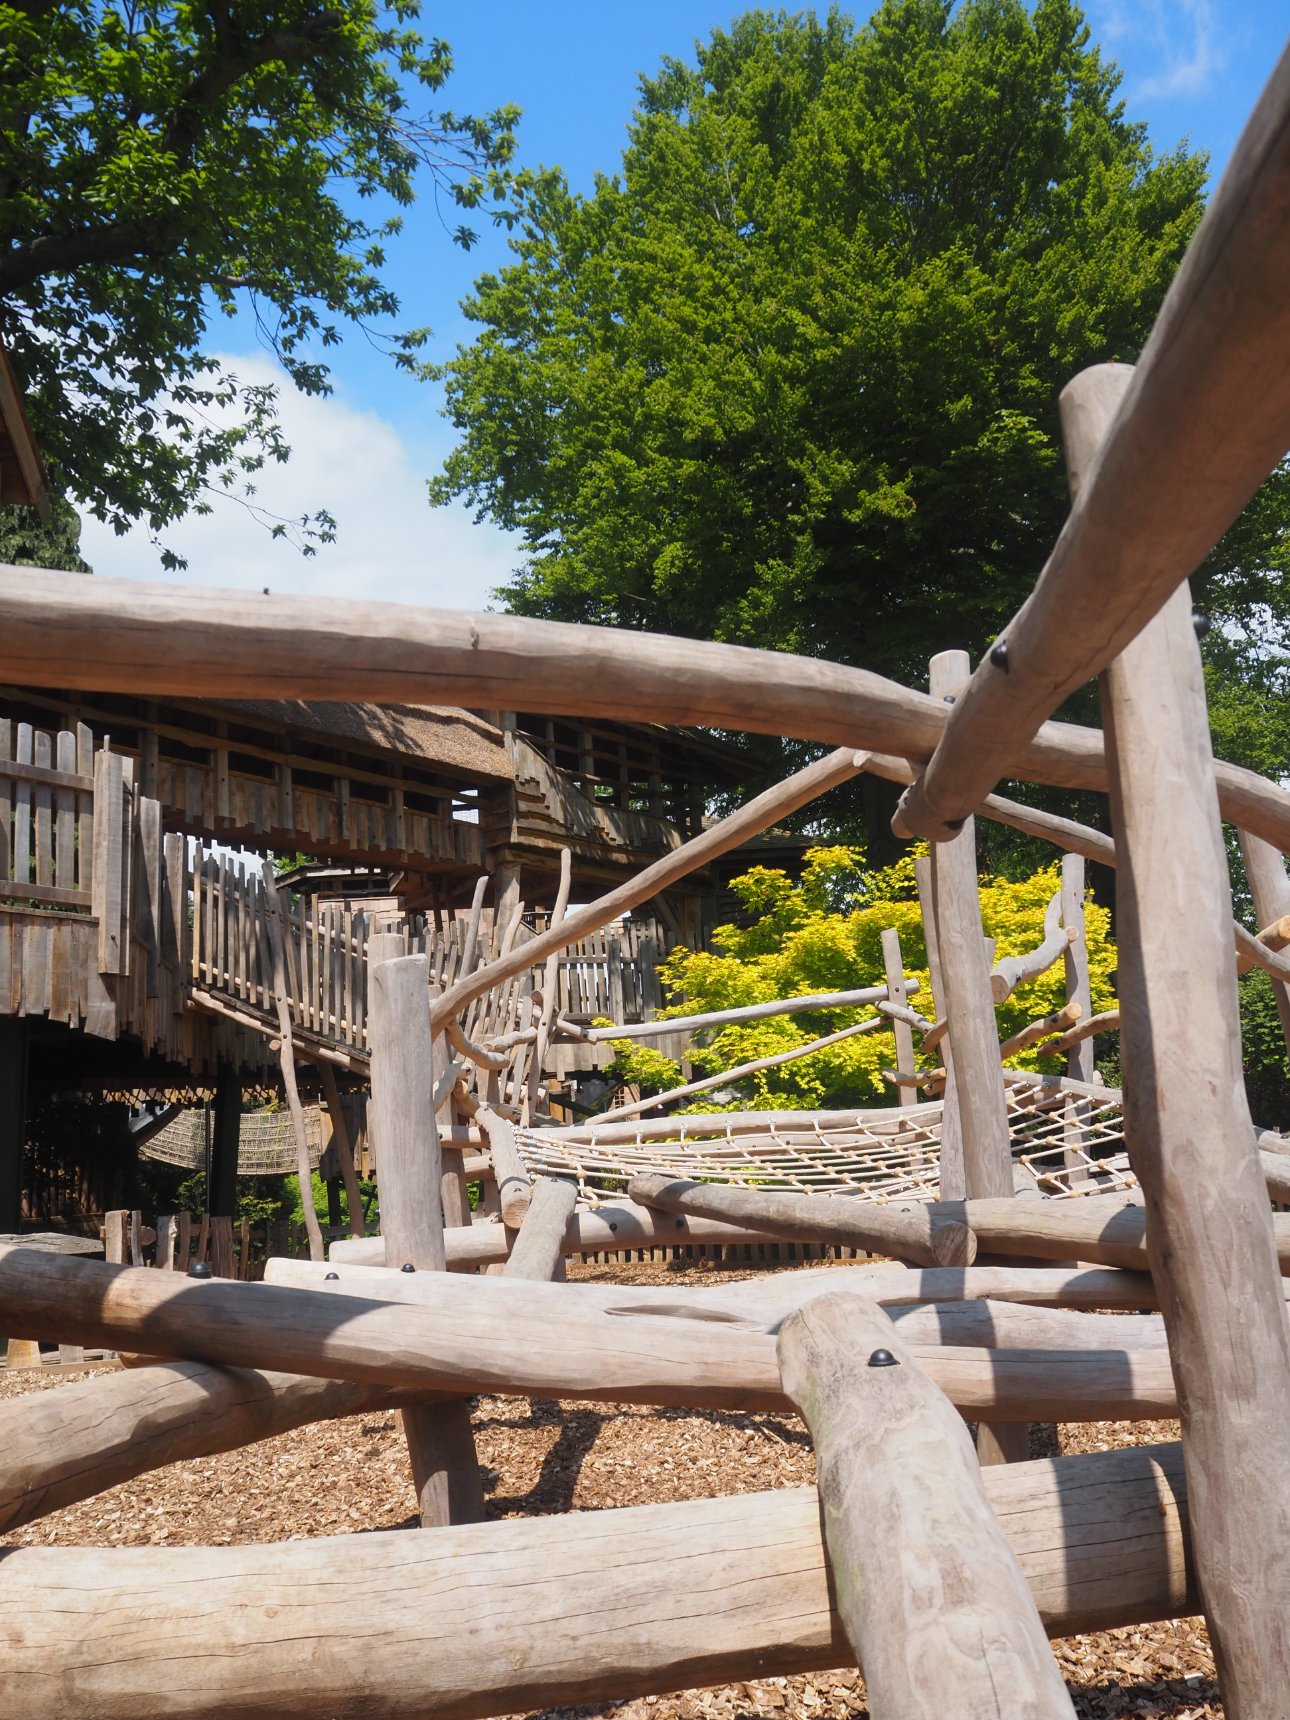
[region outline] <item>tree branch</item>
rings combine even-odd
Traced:
[[[216,53],[179,100],[160,138],[161,149],[181,163],[190,158],[207,118],[225,94],[243,77],[272,62],[301,63],[324,52],[328,41],[344,21],[340,11],[323,11],[297,31],[276,31],[254,41],[239,41],[227,8],[217,0],[210,8]],[[124,263],[167,254],[177,246],[184,230],[181,217],[125,220],[42,236],[0,255],[0,293],[17,291],[46,274],[64,273],[86,265]]]

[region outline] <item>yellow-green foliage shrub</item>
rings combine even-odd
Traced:
[[[913,866],[914,850],[889,867],[866,871],[863,849],[824,845],[808,852],[800,882],[780,870],[755,867],[732,882],[748,923],[717,928],[714,953],[676,949],[658,971],[674,1001],[663,1015],[700,1013],[800,995],[854,990],[885,982],[880,934],[891,926],[899,931],[905,972],[921,982],[910,1003],[931,1018],[933,1007]],[[895,1062],[891,1031],[876,1030],[788,1064],[743,1079],[727,1108],[832,1109],[895,1101],[895,1092],[881,1074]],[[869,1006],[764,1019],[700,1036],[688,1055],[698,1074],[716,1073],[808,1042],[873,1014]],[[1018,883],[986,876],[980,883],[985,933],[996,940],[996,957],[1024,954],[1042,942],[1044,909],[1060,886],[1060,866],[1055,864]],[[1064,963],[1060,960],[1044,976],[1019,988],[996,1012],[1000,1040],[1065,1003]],[[1108,936],[1109,912],[1090,900],[1085,908],[1094,1011],[1112,1007],[1115,952]],[[682,1083],[680,1066],[648,1046],[619,1040],[617,1069],[622,1077],[654,1093]],[[1060,1059],[1038,1059],[1032,1049],[1010,1060],[1009,1067],[1060,1070]],[[691,1108],[716,1109],[707,1095],[699,1095]],[[934,1067],[935,1057],[922,1059],[919,1066]]]

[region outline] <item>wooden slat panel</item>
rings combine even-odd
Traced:
[[[89,780],[90,790],[77,794],[77,843],[76,884],[83,891],[91,890],[94,843],[93,785],[94,760],[94,746],[92,732],[86,724],[78,723],[76,729],[76,756],[77,774]]]
[[[7,882],[13,875],[12,832],[11,827],[12,805],[12,791],[9,780],[0,775],[0,882]],[[8,761],[12,748],[12,725],[8,718],[0,720],[0,762]]]
[[[20,781],[52,788],[62,787],[73,790],[92,791],[93,783],[92,775],[85,776],[77,770],[75,757],[70,764],[54,763],[46,763],[37,749],[33,762],[21,763],[9,760],[0,760],[0,778],[15,782]],[[47,733],[46,740],[52,739]],[[36,731],[37,736],[44,731]]]
[[[98,968],[101,973],[122,973],[127,965],[122,928],[124,821],[123,762],[121,755],[102,750],[95,759],[95,839],[92,895],[94,913],[98,921]]]
[[[59,887],[74,888],[76,883],[75,852],[75,816],[77,796],[76,788],[65,786],[58,786],[55,793],[55,868],[53,882]],[[58,773],[79,780],[75,771],[76,753],[76,737],[69,731],[60,731],[57,737],[57,757]]]
[[[31,883],[31,786],[29,781],[18,781],[14,790],[13,837],[13,865],[12,876],[16,882]],[[15,751],[18,762],[31,764],[33,756],[33,732],[30,724],[18,723]]]
[[[162,933],[163,836],[160,803],[153,798],[141,797],[139,804],[138,830],[139,874],[137,897],[138,933],[146,954],[145,979],[147,998],[157,998],[160,993],[160,972]]]

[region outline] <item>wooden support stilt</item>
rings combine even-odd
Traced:
[[[931,899],[947,1027],[945,1113],[955,1112],[962,1153],[961,1188],[956,1165],[946,1163],[942,1146],[942,1198],[1010,1197],[1015,1189],[990,972],[981,918],[974,819],[968,818],[952,841],[934,845],[929,858]],[[1021,1460],[1030,1454],[1026,1428],[992,1429],[985,1425],[978,1432],[978,1451],[982,1464]],[[932,658],[928,680],[933,697],[952,700],[970,676],[970,662],[966,652],[950,651]]]
[[[28,1025],[25,1017],[0,1016],[0,1233],[17,1233],[21,1214],[26,1104]]]
[[[802,1412],[813,1436],[825,1533],[841,1616],[863,1672],[872,1720],[942,1720],[947,1714],[978,1720],[1073,1720],[1074,1711],[1022,1570],[989,1503],[970,1438],[958,1413],[919,1368],[915,1355],[880,1308],[842,1296],[825,1296],[788,1318],[778,1338],[778,1354],[785,1391]]]
[[[1273,1225],[1244,1095],[1239,1018],[1231,946],[1229,882],[1215,791],[1202,669],[1185,585],[1104,673],[1102,697],[1118,868],[1117,905],[1126,1141],[1146,1199],[1148,1246],[1179,1386],[1185,1464],[1191,1485],[1198,1577],[1220,1673],[1226,1713],[1235,1720],[1268,1719],[1283,1711],[1290,1680],[1290,1461],[1284,1434],[1290,1423],[1290,1338],[1273,1240]],[[1074,489],[1088,470],[1132,374],[1128,367],[1101,366],[1074,379],[1061,398]]]
[[[363,1238],[366,1234],[361,1192],[359,1188],[354,1151],[345,1110],[333,1069],[328,1063],[320,1063],[318,1067],[323,1097],[329,1114],[346,1197],[350,1229],[353,1236]]]
[[[931,853],[931,880],[940,968],[963,1146],[964,1194],[970,1198],[1006,1196],[1014,1191],[1004,1088],[1000,1071],[996,1023],[981,919],[974,820],[967,818],[954,840],[936,845]],[[968,677],[971,665],[965,652],[945,652],[932,659],[929,682],[934,697],[954,697]]]
[[[429,960],[423,954],[384,959],[394,946],[393,936],[383,933],[369,940],[369,1009],[372,1089],[369,1118],[375,1135],[382,1234],[390,1262],[416,1271],[443,1272],[446,1265],[443,1230],[442,1165],[434,1102],[434,1068],[430,1027]],[[436,1406],[415,1406],[402,1412],[423,1527],[478,1520],[483,1514],[482,1488],[468,1408],[463,1400]]]
[[[242,1090],[237,1068],[222,1061],[217,1068],[215,1097],[212,1109],[210,1174],[207,1192],[207,1209],[213,1217],[231,1218],[236,1213],[237,1199],[236,1184],[240,1138]]]
[[[304,1116],[297,1085],[286,963],[282,907],[272,863],[267,860],[263,862],[262,880],[273,967],[273,985],[280,1040],[280,1064],[285,1094],[292,1119],[297,1143],[297,1174],[300,1188],[302,1211],[312,1260],[324,1258],[324,1245],[312,1198],[312,1174]]]
[[[946,1075],[942,1094],[940,1169],[940,1193],[942,1199],[963,1199],[965,1194],[962,1135],[955,1080],[952,1045],[944,1041],[942,1060]],[[945,994],[936,923],[936,908],[930,856],[921,856],[914,863],[932,994],[931,1006],[934,1017],[940,1022],[946,1019]],[[912,1085],[909,1089],[917,1103],[920,1094]]]

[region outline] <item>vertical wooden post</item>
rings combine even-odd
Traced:
[[[365,1224],[356,1168],[354,1149],[343,1104],[333,1067],[323,1060],[318,1066],[323,1097],[330,1117],[335,1145],[345,1188],[351,1234],[360,1238],[365,1235]]]
[[[900,1005],[906,1004],[908,995],[899,935],[895,928],[886,928],[881,934],[883,956],[888,995],[891,1002]],[[897,1020],[893,1022],[895,1045],[895,1066],[899,1073],[914,1074],[915,1066],[912,1031],[908,1023]],[[917,1089],[902,1086],[899,1090],[899,1102],[902,1107],[919,1103]]]
[[[1080,1020],[1087,1019],[1091,1012],[1091,996],[1084,909],[1085,867],[1083,856],[1067,852],[1062,858],[1062,925],[1068,932],[1074,928],[1077,936],[1068,943],[1064,957],[1067,1001],[1080,1004]],[[1089,1038],[1072,1047],[1068,1057],[1067,1076],[1086,1082],[1094,1080],[1094,1040]]]
[[[516,864],[502,864],[497,867],[493,875],[494,895],[494,928],[501,928],[507,925],[520,900],[520,867]]]
[[[271,861],[264,860],[262,872],[263,897],[271,942],[275,1001],[280,1037],[280,1064],[285,1092],[297,1142],[297,1160],[302,1209],[311,1259],[320,1260],[324,1257],[323,1241],[312,1198],[312,1169],[309,1161],[308,1142],[296,1078],[283,920],[284,916]]]
[[[231,1063],[221,1062],[217,1069],[212,1121],[210,1174],[207,1195],[207,1209],[213,1217],[232,1218],[236,1210],[236,1181],[240,1143],[242,1088],[237,1070]]]
[[[930,860],[931,893],[950,1054],[954,1097],[962,1146],[962,1178],[965,1198],[1011,1198],[1015,1190],[1006,1107],[988,959],[980,910],[974,819],[969,818],[953,841],[933,845]],[[1029,1454],[1029,1429],[1022,1424],[982,1424],[978,1431],[978,1454],[982,1465],[1025,1459]],[[967,652],[949,651],[931,659],[928,684],[934,697],[953,698],[971,674]],[[950,1084],[947,1080],[945,1110],[950,1106]],[[942,1190],[947,1176],[943,1161]]]
[[[1075,930],[1077,936],[1068,943],[1064,956],[1066,1001],[1078,1004],[1082,1020],[1091,1014],[1091,995],[1084,908],[1085,869],[1083,856],[1066,852],[1062,860],[1061,918],[1064,930]],[[1080,1121],[1085,1102],[1072,1094],[1066,1100],[1063,1137],[1065,1143],[1064,1164],[1071,1172],[1071,1187],[1086,1183],[1088,1179],[1083,1146],[1088,1136]],[[1089,1038],[1074,1046],[1068,1054],[1067,1076],[1080,1081],[1091,1082],[1095,1079],[1094,1040]]]
[[[0,1017],[0,1233],[17,1234],[21,1217],[25,1128],[28,1049],[28,1023],[25,1017]]]
[[[1261,930],[1290,912],[1290,880],[1287,876],[1282,854],[1273,845],[1242,829],[1238,834],[1256,919]],[[1285,983],[1272,976],[1268,976],[1288,1049],[1290,1049],[1290,990]]]
[[[941,1043],[940,1056],[947,1075],[942,1097],[940,1167],[940,1199],[966,1199],[963,1165],[962,1140],[952,1046],[946,1037]],[[932,993],[932,1014],[937,1019],[943,1019],[946,1013],[944,987],[940,963],[936,924],[936,912],[931,873],[931,858],[924,856],[914,862]]]
[[[446,1270],[441,1191],[442,1164],[433,1103],[434,1076],[429,1009],[429,959],[424,954],[383,959],[398,937],[379,933],[369,941],[369,1008],[372,1088],[369,1121],[375,1137],[382,1231],[387,1265],[434,1271]],[[466,1402],[411,1407],[401,1412],[424,1528],[483,1519],[482,1486]]]
[[[1290,1492],[1290,1342],[1267,1197],[1245,1098],[1230,921],[1230,890],[1217,801],[1201,663],[1185,584],[1103,675],[1102,698],[1113,829],[1117,848],[1117,907],[1126,1143],[1146,1201],[1148,1249],[1177,1386],[1197,1577],[1219,1669],[1225,1712],[1234,1720],[1268,1720],[1284,1711],[1290,1683]],[[1073,491],[1077,491],[1132,373],[1128,366],[1100,366],[1074,379],[1060,401]]]
[[[931,877],[939,958],[949,1039],[952,1048],[962,1136],[966,1198],[1011,1197],[1014,1190],[1004,1087],[998,1052],[998,1038],[980,910],[974,819],[968,819],[956,838],[931,848]],[[942,652],[930,662],[930,685],[934,697],[953,697],[969,677],[970,665],[966,652]]]

